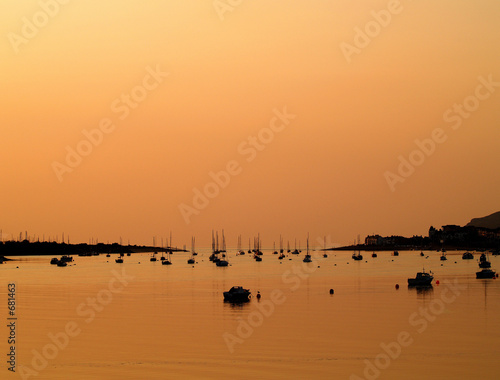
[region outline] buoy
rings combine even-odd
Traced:
[[[334,290],[332,289],[330,289],[330,294],[334,294]]]
[[[259,299],[261,298],[261,295],[259,291],[258,290],[257,297],[256,295],[257,299]]]
[[[319,268],[320,268],[319,264],[318,267]]]
[[[395,287],[397,289],[399,289],[399,284],[396,284]]]
[[[436,285],[439,285],[440,282],[438,281],[440,280],[436,280]]]

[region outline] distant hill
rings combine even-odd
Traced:
[[[500,228],[500,212],[496,212],[488,216],[480,218],[473,218],[466,226],[482,227],[483,228],[495,229]]]

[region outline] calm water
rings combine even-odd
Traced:
[[[390,252],[381,252],[376,259],[367,252],[363,261],[354,263],[349,252],[329,253],[328,259],[319,254],[316,263],[302,264],[303,253],[299,256],[290,255],[281,262],[276,256],[265,250],[262,262],[255,262],[251,255],[235,256],[236,249],[229,252],[230,267],[220,269],[208,261],[209,251],[201,250],[195,266],[187,264],[188,253],[172,254],[173,266],[163,266],[149,261],[150,254],[134,254],[121,265],[114,262],[115,256],[75,257],[74,265],[63,268],[49,265],[50,258],[28,257],[0,265],[1,319],[7,325],[7,283],[16,283],[16,374],[9,372],[4,361],[0,369],[0,378],[23,378],[19,372],[31,373],[30,379],[373,379],[499,379],[500,365],[496,357],[500,351],[500,280],[476,280],[477,262],[462,260],[461,253],[448,252],[448,261],[442,263],[437,252],[425,252],[429,259],[420,258],[419,252],[401,252],[399,257],[393,257]],[[259,290],[263,298],[238,306],[224,303],[222,292],[238,284],[251,290],[255,297]],[[406,279],[424,267],[441,283],[426,291],[407,288]],[[1,347],[4,359],[9,355],[8,329],[4,327]],[[490,257],[493,269],[498,268],[498,257]],[[59,348],[50,338],[58,340]]]

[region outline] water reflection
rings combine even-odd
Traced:
[[[487,289],[489,285],[490,282],[487,280],[482,280],[484,287],[484,310],[488,309],[487,308]]]
[[[250,305],[250,300],[239,302],[235,302],[223,300],[224,306],[224,308],[228,308],[232,310],[242,310],[248,306]]]
[[[409,293],[410,292],[416,292],[417,296],[417,298],[422,299],[428,298],[432,298],[433,293],[434,289],[432,285],[427,285],[425,286],[408,286]]]

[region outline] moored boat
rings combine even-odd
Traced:
[[[356,253],[353,253],[352,258],[353,259],[357,261],[359,261],[363,259],[363,257],[359,251],[356,255]]]
[[[433,278],[433,276],[429,273],[425,272],[425,270],[422,272],[418,272],[415,278],[408,278],[408,286],[430,286],[432,282]]]
[[[466,252],[462,255],[462,259],[465,260],[469,260],[474,258],[473,254],[472,253],[467,251],[468,252]]]
[[[249,301],[249,300],[251,293],[248,289],[244,289],[243,287],[239,286],[233,286],[229,291],[225,292],[223,292],[224,300],[224,301],[229,302],[245,302]]]
[[[481,271],[477,272],[476,273],[476,279],[491,279],[496,278],[496,272],[490,269],[482,269]]]
[[[194,260],[195,252],[195,237],[192,237],[191,244],[191,256],[187,261],[188,264],[195,264],[195,258]]]
[[[485,254],[483,253],[482,253],[479,260],[479,267],[484,269],[486,268],[490,268],[491,266],[491,264],[488,260]]]
[[[219,267],[227,267],[229,263],[227,262],[229,261],[223,260],[221,259],[216,262],[216,266]]]
[[[306,254],[303,260],[303,262],[308,262],[306,263],[312,262],[312,258],[310,254],[309,253],[309,235],[308,233],[307,242],[307,249]]]

